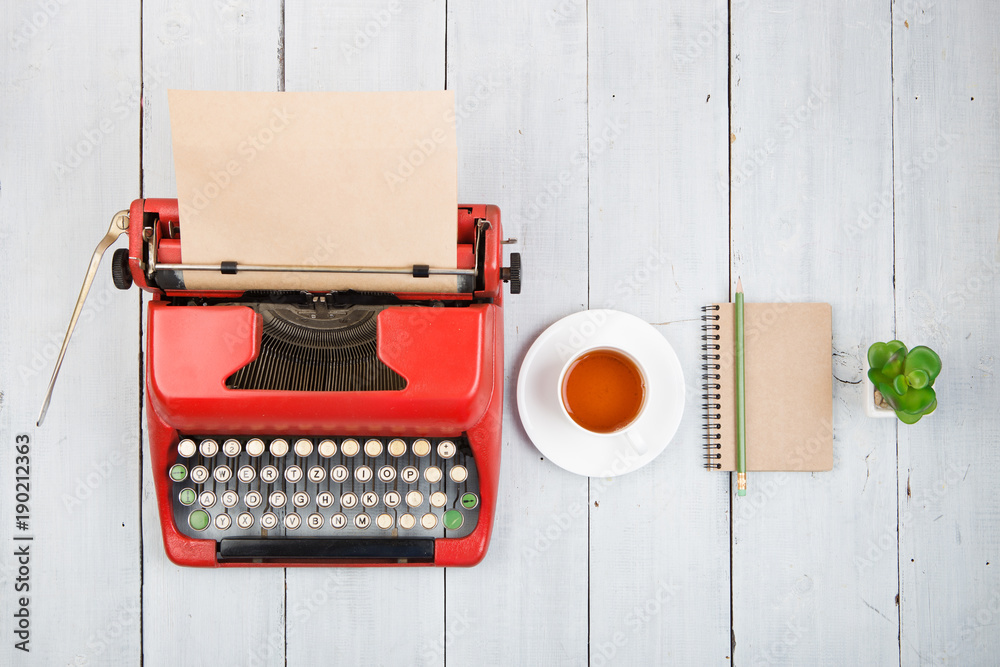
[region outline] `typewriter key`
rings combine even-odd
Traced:
[[[405,454],[406,450],[406,443],[401,439],[397,438],[390,441],[388,445],[388,452],[394,457],[399,457]]]
[[[406,496],[406,502],[408,506],[413,507],[417,507],[421,505],[423,501],[423,497],[421,492],[415,490],[407,493]]]
[[[176,464],[172,466],[169,473],[172,480],[176,482],[181,482],[185,480],[187,476],[187,469],[184,465],[180,464]]]
[[[393,517],[386,513],[383,513],[378,516],[376,520],[376,524],[379,528],[384,529],[390,529],[393,523]]]
[[[208,508],[213,507],[216,503],[217,498],[215,494],[211,491],[205,491],[200,494],[199,498],[199,502],[203,507]]]
[[[459,483],[463,482],[467,479],[468,475],[467,469],[463,466],[459,465],[455,465],[450,469],[449,474],[451,478],[454,482]]]
[[[251,513],[247,512],[242,512],[237,518],[237,523],[238,527],[244,529],[248,529],[253,526],[254,522],[254,517]]]
[[[279,478],[279,474],[277,468],[271,465],[266,465],[260,471],[260,477],[263,482],[268,483],[272,483]]]
[[[456,454],[456,448],[453,442],[449,440],[443,440],[438,445],[437,451],[439,456],[444,459],[449,459]]]
[[[431,448],[430,442],[425,439],[418,439],[413,442],[412,449],[414,454],[419,457],[427,456],[430,452]]]
[[[216,528],[222,530],[226,530],[230,527],[232,522],[231,518],[228,514],[222,513],[217,516],[215,520],[215,524]]]
[[[445,493],[439,491],[431,494],[429,501],[431,505],[436,508],[440,508],[444,506],[447,502],[447,497]]]
[[[291,529],[297,529],[301,524],[301,520],[300,516],[296,513],[290,513],[285,516],[284,520],[284,524],[286,528]]]
[[[308,474],[309,480],[316,483],[324,481],[326,477],[326,471],[323,467],[319,466],[314,466],[309,469]]]
[[[275,514],[270,512],[265,512],[261,517],[261,526],[266,529],[272,529],[277,526],[278,520]]]
[[[274,491],[269,495],[268,500],[269,504],[273,507],[281,507],[285,505],[286,501],[286,495],[281,491]]]
[[[441,469],[435,466],[431,466],[426,468],[424,472],[424,477],[426,481],[433,484],[439,482],[442,478],[442,473]]]
[[[310,500],[310,497],[308,493],[300,491],[293,494],[292,500],[294,505],[301,508],[309,504]]]
[[[364,449],[367,456],[374,458],[380,456],[383,450],[383,446],[381,441],[373,438],[366,441]]]
[[[387,491],[383,498],[384,504],[389,507],[394,507],[398,506],[401,500],[401,495],[396,491]]]
[[[214,457],[218,451],[218,445],[216,441],[212,439],[204,439],[200,445],[200,451],[202,455],[207,458]]]
[[[296,455],[303,457],[307,457],[313,452],[313,445],[311,441],[304,438],[302,438],[296,441],[294,448]]]
[[[181,490],[179,494],[179,501],[182,505],[189,506],[193,504],[197,500],[197,495],[193,488],[188,487]]]
[[[456,510],[449,510],[444,513],[443,521],[446,529],[451,530],[457,530],[461,528],[464,522],[464,515],[460,512]]]
[[[234,490],[228,490],[223,493],[221,498],[224,506],[228,508],[234,507],[239,501],[239,496]]]
[[[324,523],[324,520],[322,515],[318,513],[311,513],[307,519],[307,524],[310,528],[314,529],[318,529],[322,527]]]
[[[283,457],[287,454],[289,447],[287,441],[280,438],[278,438],[271,441],[269,449],[271,455],[277,458]]]
[[[178,445],[178,455],[184,458],[190,458],[197,452],[197,448],[193,440],[187,439],[182,439]]]
[[[317,495],[317,505],[323,508],[327,508],[333,505],[335,499],[332,493],[326,492],[322,492]]]
[[[361,513],[355,516],[354,521],[355,526],[360,529],[366,529],[371,523],[370,516],[364,513]]]
[[[399,517],[398,523],[401,528],[406,529],[410,529],[414,527],[416,522],[415,517],[411,514],[407,513]]]
[[[425,513],[421,518],[421,523],[422,527],[429,530],[435,528],[438,521],[437,516],[431,513]]]
[[[199,465],[192,468],[190,473],[192,481],[199,484],[204,482],[209,479],[209,471],[203,466]]]
[[[325,458],[329,458],[335,455],[337,450],[336,445],[332,440],[326,439],[319,443],[318,450],[321,457]]]
[[[366,507],[372,507],[376,505],[379,500],[379,496],[375,492],[369,491],[362,494],[362,504]]]
[[[223,452],[228,457],[235,457],[239,455],[242,448],[241,444],[238,440],[230,438],[225,441],[223,445]]]
[[[356,455],[360,448],[358,441],[352,438],[348,438],[341,442],[341,452],[348,457],[352,457]]]
[[[358,501],[357,496],[353,493],[349,492],[342,495],[341,499],[341,503],[342,507],[349,509],[353,508],[357,505]]]
[[[250,508],[255,508],[259,506],[262,502],[262,496],[259,492],[255,491],[250,491],[245,495],[244,500],[245,505]]]
[[[336,529],[340,529],[344,528],[347,524],[347,517],[342,513],[337,513],[331,516],[331,526]]]
[[[396,469],[392,466],[387,465],[380,467],[378,475],[380,480],[387,483],[391,482],[395,479],[396,475]]]
[[[293,465],[286,468],[285,473],[285,478],[289,483],[294,484],[301,480],[303,475],[302,470],[299,466]]]
[[[216,480],[221,483],[225,483],[231,478],[232,474],[231,467],[224,465],[215,468],[213,474]]]
[[[344,465],[338,465],[331,469],[331,479],[335,482],[343,482],[347,480],[349,476],[349,471]]]
[[[189,515],[188,520],[190,526],[193,530],[200,531],[205,530],[208,526],[210,522],[210,515],[203,510],[195,510]]]
[[[370,481],[372,478],[373,473],[371,468],[367,466],[358,466],[355,471],[355,479],[360,482],[364,483]]]
[[[261,456],[265,449],[263,441],[257,438],[253,438],[246,443],[246,451],[250,456],[255,458]]]
[[[252,482],[256,476],[256,471],[254,467],[249,465],[244,465],[238,470],[237,476],[240,481],[246,483]]]
[[[412,466],[407,466],[402,469],[400,473],[400,477],[405,483],[411,484],[417,481],[419,477],[419,472],[417,468]]]

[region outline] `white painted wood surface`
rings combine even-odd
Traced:
[[[465,0],[354,2],[147,1],[115,9],[39,0],[0,9],[6,52],[0,63],[0,446],[0,664],[571,664],[995,664],[1000,603],[997,479],[996,352],[1000,139],[996,7],[982,0],[957,6],[909,0],[798,5],[777,0],[658,3],[561,0],[484,3]],[[174,196],[166,88],[330,90],[441,89],[457,91],[461,200],[498,204],[525,260],[524,293],[506,305],[507,398],[500,504],[488,558],[476,568],[459,570],[199,570],[179,568],[165,560],[148,462],[140,486],[140,297],[113,291],[104,266],[68,356],[47,422],[35,429],[34,420],[89,254],[115,212],[139,195]],[[835,469],[813,475],[754,474],[747,499],[735,498],[727,477],[701,469],[698,306],[726,297],[739,274],[751,299],[823,300],[834,304]],[[688,408],[675,442],[647,469],[612,481],[577,478],[544,461],[523,433],[512,398],[519,364],[530,343],[548,324],[573,311],[611,305],[653,322],[677,351],[688,374]],[[944,360],[938,413],[911,427],[863,417],[860,383],[868,343],[892,337],[935,346]],[[32,652],[13,648],[14,437],[32,436]]]

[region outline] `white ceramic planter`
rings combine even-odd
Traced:
[[[878,407],[875,403],[874,396],[875,387],[865,374],[863,385],[865,393],[865,411],[868,416],[874,418],[891,418],[896,419],[895,410]]]

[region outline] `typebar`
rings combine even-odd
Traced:
[[[302,539],[290,538],[236,538],[219,541],[218,555],[219,561],[259,559],[263,560],[320,559],[367,559],[420,561],[431,562],[434,557],[434,539],[353,539],[319,538]]]

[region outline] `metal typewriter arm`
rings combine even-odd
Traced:
[[[37,426],[41,426],[46,414],[61,365],[71,337],[83,308],[85,301],[95,277],[103,256],[107,249],[122,235],[128,232],[129,224],[129,210],[123,210],[115,214],[108,231],[99,243],[93,254],[66,333],[57,359],[37,421]]]

